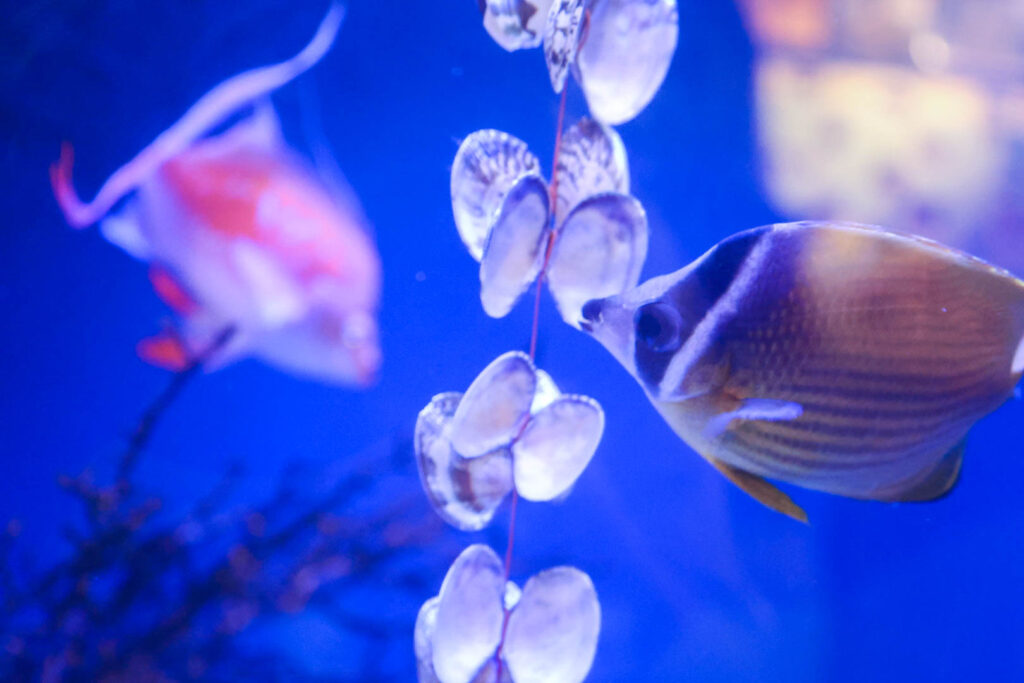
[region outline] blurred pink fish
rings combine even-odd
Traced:
[[[315,65],[331,46],[342,21],[342,8],[333,6],[310,43],[292,59],[230,78],[205,95],[176,123],[108,179],[91,202],[82,203],[71,184],[72,150],[65,144],[60,160],[50,169],[54,192],[69,224],[80,229],[98,222],[106,238],[151,265],[150,278],[157,294],[182,318],[181,327],[141,342],[138,352],[146,361],[177,370],[230,328],[235,332],[212,360],[215,367],[244,356],[253,356],[292,372],[334,383],[366,385],[374,380],[380,363],[376,317],[380,293],[381,263],[355,199],[346,192],[332,191],[284,143],[268,94]],[[211,130],[249,108],[252,112],[220,134],[211,135]],[[118,212],[111,211],[126,196],[128,200]]]

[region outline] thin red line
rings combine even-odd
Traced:
[[[516,511],[517,511],[518,494],[513,486],[510,507],[510,516],[511,520],[509,530],[509,536],[506,550],[504,568],[506,582],[509,578],[514,544]]]
[[[539,327],[539,313],[542,285],[545,278],[551,255],[557,227],[555,223],[556,219],[558,176],[557,172],[562,140],[568,85],[562,90],[558,114],[556,135],[552,166],[552,178],[549,188],[549,205],[551,209],[551,227],[545,247],[545,252],[541,270],[536,282],[533,316],[529,352],[530,359],[535,361]]]
[[[543,264],[536,285],[529,353],[530,360],[535,362],[539,325],[539,314],[542,286],[549,263],[555,238],[558,179],[557,170],[562,140],[568,84],[562,90],[558,113],[556,135],[552,166],[552,178],[549,188],[549,199],[551,227],[546,244]],[[504,564],[504,573],[505,581],[509,581],[515,539],[516,519],[518,496],[517,490],[513,487],[511,496],[509,529]],[[510,612],[505,611],[500,640],[495,656],[497,668],[497,681],[502,679],[503,662],[501,658]]]
[[[552,213],[552,224],[555,219],[554,209],[557,197],[558,176],[557,171],[562,139],[562,133],[566,108],[568,84],[562,90],[558,114],[556,135],[552,166],[552,180],[550,184],[550,189]]]

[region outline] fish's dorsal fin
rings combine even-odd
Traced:
[[[924,477],[903,490],[899,490],[878,497],[878,500],[897,502],[925,502],[935,500],[944,496],[950,492],[957,482],[959,478],[966,441],[965,439],[959,442],[940,459],[932,470]]]
[[[1007,278],[1015,282],[1018,287],[1024,288],[1024,281],[1005,269],[967,252],[923,236],[873,225],[846,221],[800,221],[788,223],[772,224],[772,229],[777,231],[796,230],[825,230],[867,233],[879,238],[907,244],[950,261],[955,261],[966,267],[989,272],[993,275]]]
[[[344,6],[333,2],[312,39],[302,50],[290,58],[272,65],[251,69],[221,82],[192,105],[178,121],[160,134],[133,159],[114,172],[104,183],[91,201],[83,201],[74,189],[71,178],[73,155],[70,145],[63,145],[60,159],[50,167],[51,182],[55,195],[68,223],[74,228],[85,228],[101,220],[123,197],[132,192],[163,164],[189,147],[238,111],[265,97],[311,68],[323,57],[333,44],[345,14]]]
[[[763,478],[727,464],[720,460],[709,457],[705,458],[730,481],[763,505],[803,523],[808,523],[808,518],[806,513],[802,508],[795,504],[789,496]]]
[[[271,151],[282,149],[285,145],[279,118],[268,95],[252,103],[251,111],[233,123],[226,129],[215,134],[196,140],[201,144],[223,154],[241,150],[266,150]]]

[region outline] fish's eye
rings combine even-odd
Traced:
[[[635,331],[637,340],[655,352],[670,352],[678,349],[682,342],[682,333],[683,321],[678,311],[671,305],[661,302],[653,302],[641,306],[636,312],[634,320]]]

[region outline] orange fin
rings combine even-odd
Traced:
[[[149,272],[149,278],[154,289],[159,298],[179,315],[188,316],[198,312],[199,304],[174,275],[164,268],[158,265],[151,265]]]
[[[808,520],[806,512],[794,503],[790,497],[763,478],[727,464],[714,458],[707,458],[711,464],[723,474],[726,478],[763,505],[806,524]]]
[[[191,361],[191,357],[179,336],[172,332],[167,331],[140,341],[137,346],[137,352],[140,358],[151,365],[175,372],[179,372],[187,368]]]

